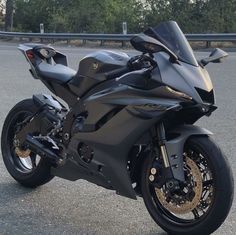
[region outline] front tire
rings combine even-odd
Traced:
[[[19,123],[23,122],[25,119],[35,113],[37,109],[32,99],[28,99],[20,102],[14,106],[8,114],[5,120],[2,131],[1,142],[1,147],[3,159],[5,165],[10,175],[18,182],[24,186],[32,188],[45,184],[50,181],[53,177],[50,172],[51,165],[44,159],[29,150],[29,156],[22,158],[17,155],[16,147],[14,145],[14,140],[16,132],[19,131]]]
[[[173,205],[175,205],[169,198],[166,202],[161,201],[164,197],[160,197],[160,193],[156,193],[158,190],[149,182],[150,170],[157,156],[153,156],[146,158],[143,165],[141,181],[141,189],[143,198],[146,206],[150,214],[154,220],[159,226],[170,234],[183,235],[196,235],[198,234],[205,235],[213,233],[223,223],[227,216],[232,205],[234,185],[232,173],[227,160],[217,145],[208,136],[195,136],[197,137],[192,137],[185,143],[185,154],[195,154],[188,158],[189,164],[192,164],[192,168],[195,168],[195,172],[199,172],[199,175],[202,176],[202,185],[198,188],[202,189],[201,198],[195,208],[187,214],[183,215],[181,209],[180,211],[182,201],[180,201],[180,205],[176,204],[176,210],[175,211]],[[204,171],[201,167],[206,170],[211,177],[211,179],[204,181]],[[209,189],[211,193],[211,197],[207,194],[203,195],[204,191]],[[187,207],[182,206],[185,211]],[[209,201],[209,206],[205,203]],[[181,216],[177,213],[181,211]]]

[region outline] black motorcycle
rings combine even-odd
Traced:
[[[24,44],[19,46],[30,65],[30,72],[35,79],[40,79],[52,93],[61,98],[62,102],[50,95],[40,94],[20,102],[10,111],[3,126],[1,142],[3,159],[7,169],[13,178],[26,187],[36,187],[47,183],[55,176],[73,181],[83,179],[108,189],[115,190],[118,194],[134,199],[138,196],[143,197],[146,206],[153,219],[166,231],[172,234],[210,234],[220,226],[228,215],[233,200],[233,179],[230,167],[224,155],[210,137],[211,131],[192,125],[203,116],[209,116],[216,110],[213,87],[209,76],[204,67],[210,62],[219,63],[228,54],[219,49],[215,49],[208,58],[197,61],[183,33],[175,22],[171,21],[149,29],[131,39],[132,46],[143,54],[130,58],[127,54],[108,51],[101,51],[90,54],[81,60],[77,72],[67,67],[67,57],[50,46],[35,44]]]

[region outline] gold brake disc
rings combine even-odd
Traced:
[[[15,150],[16,155],[21,158],[26,158],[30,156],[31,152],[32,151],[28,149],[26,150],[22,150],[18,147],[16,147]]]
[[[193,201],[183,200],[179,202],[181,203],[177,203],[173,200],[167,201],[167,198],[162,187],[161,189],[155,188],[156,195],[159,201],[162,205],[164,207],[169,211],[175,214],[185,214],[189,213],[194,209],[196,208],[200,201],[202,196],[202,189],[203,191],[202,184],[202,176],[200,171],[198,167],[195,162],[191,159],[187,157],[186,158],[186,164],[190,172],[188,173],[191,175],[193,183],[192,190],[193,190],[195,194],[193,199],[191,200]],[[178,195],[175,195],[177,198],[178,199]]]

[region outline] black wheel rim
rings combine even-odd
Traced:
[[[23,111],[16,113],[16,114],[12,119],[7,130],[7,139],[6,137],[7,143],[7,150],[9,158],[9,159],[14,167],[17,171],[23,174],[29,174],[36,170],[36,169],[39,164],[41,159],[38,155],[31,151],[31,152],[28,158],[21,158],[16,154],[15,149],[14,141],[16,133],[22,128],[21,123],[31,116],[32,114],[31,112],[27,111]]]

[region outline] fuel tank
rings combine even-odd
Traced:
[[[99,51],[88,55],[82,59],[79,65],[79,70],[78,72],[81,76],[94,78],[100,80],[104,80],[105,78],[104,74],[113,70],[121,68],[127,65],[128,60],[129,61],[130,57],[126,54],[121,52],[105,51]]]
[[[126,66],[130,58],[127,54],[121,52],[105,51],[98,51],[88,55],[81,60],[79,66],[78,72],[74,77],[68,84],[73,93],[74,93],[80,97],[84,95],[87,91],[95,85],[101,82],[106,80],[106,73]]]

